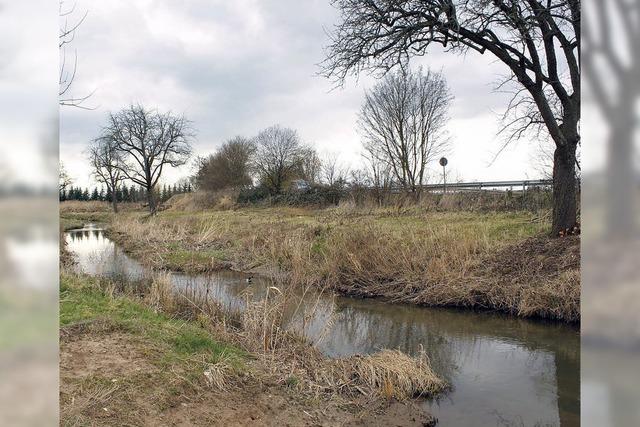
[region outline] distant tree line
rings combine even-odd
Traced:
[[[382,204],[392,188],[400,189],[415,199],[419,198],[422,187],[431,177],[429,172],[435,169],[434,161],[448,150],[449,142],[446,128],[452,95],[442,74],[429,71],[405,69],[388,75],[368,92],[359,115],[358,129],[363,140],[364,168],[353,169],[332,153],[319,154],[311,145],[304,142],[296,130],[275,124],[250,137],[238,136],[227,141],[213,154],[197,159],[196,170],[190,181],[179,187],[158,187],[164,168],[185,165],[192,154],[191,142],[194,137],[190,122],[182,116],[149,109],[141,105],[131,105],[119,111],[109,113],[106,123],[90,145],[87,153],[94,177],[105,190],[75,188],[61,178],[60,200],[108,200],[116,213],[118,203],[145,200],[153,216],[159,204],[178,192],[190,192],[192,183],[195,189],[210,192],[234,190],[240,202],[251,202],[269,199],[275,202],[296,203],[337,203],[346,194],[362,194],[366,189]]]
[[[59,200],[62,201],[74,200],[79,201],[105,201],[111,203],[115,200],[116,203],[129,202],[138,203],[147,201],[148,197],[147,190],[140,186],[133,185],[127,186],[123,184],[117,187],[114,193],[110,187],[100,187],[99,190],[96,186],[91,190],[88,188],[76,187],[69,185],[59,189]],[[190,193],[194,190],[190,182],[182,182],[184,183],[169,185],[165,184],[160,188],[156,190],[156,198],[163,203],[176,194]]]
[[[415,198],[419,198],[422,186],[428,182],[435,161],[449,149],[449,139],[446,129],[449,107],[453,98],[442,74],[420,69],[416,71],[404,70],[388,75],[368,93],[359,115],[359,130],[363,140],[365,168],[353,170],[332,153],[321,155],[311,146],[303,143],[296,130],[276,125],[266,128],[251,138],[238,136],[225,142],[214,154],[198,159],[197,170],[192,179],[197,189],[205,191],[217,191],[229,189],[239,191],[239,202],[251,202],[265,199],[291,201],[306,197],[312,202],[338,201],[342,194],[371,188],[377,201],[382,203],[391,187],[398,188]]]

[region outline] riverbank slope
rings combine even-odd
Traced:
[[[425,305],[495,310],[523,317],[538,317],[577,322],[580,318],[579,236],[549,239],[547,219],[544,214],[491,212],[440,212],[423,210],[419,206],[400,209],[373,209],[333,208],[319,210],[281,207],[194,211],[166,210],[151,218],[140,210],[128,209],[116,216],[108,213],[107,206],[82,210],[62,203],[61,214],[65,220],[99,220],[110,223],[110,237],[142,261],[154,267],[195,273],[229,268],[259,274],[286,275],[296,282],[332,289],[342,294],[361,297],[382,297],[395,301]]]
[[[387,425],[392,420],[400,425],[414,426],[431,425],[435,421],[409,399],[400,397],[400,370],[389,365],[388,356],[411,365],[413,359],[394,352],[381,352],[374,355],[329,361],[303,343],[292,340],[286,345],[298,345],[297,350],[284,357],[284,349],[272,348],[270,355],[258,353],[247,330],[222,328],[213,317],[201,314],[191,320],[184,310],[177,309],[178,300],[157,290],[159,286],[151,284],[146,295],[139,294],[140,289],[62,270],[60,292],[60,396],[62,425],[253,425]],[[424,376],[431,372],[422,365],[420,371],[402,373],[415,378],[429,379],[431,390],[442,390],[444,384],[435,377]],[[380,372],[382,368],[392,393],[385,397],[382,385],[364,378],[365,372]],[[300,366],[305,358],[311,360],[318,373],[312,374]],[[360,391],[349,393],[350,384],[356,384]],[[172,307],[170,316],[164,312],[165,307]],[[349,374],[348,382],[341,376]],[[414,389],[409,393],[426,391]]]

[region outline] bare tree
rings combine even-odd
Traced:
[[[312,147],[306,146],[308,147],[302,147],[302,150],[299,162],[299,168],[298,177],[311,184],[317,184],[321,178],[322,162],[316,150]]]
[[[59,37],[60,69],[59,72],[59,104],[62,106],[70,106],[88,109],[93,109],[82,105],[85,101],[91,97],[92,93],[82,96],[75,96],[70,93],[72,85],[76,76],[78,61],[77,53],[74,49],[73,56],[73,64],[68,64],[67,48],[75,38],[76,32],[88,15],[87,11],[79,18],[72,19],[75,12],[75,3],[70,7],[65,7],[65,1],[59,0],[59,15],[61,22]]]
[[[328,186],[334,186],[341,183],[345,183],[349,174],[349,168],[340,162],[338,154],[334,153],[325,153],[322,160],[321,167],[321,178]]]
[[[472,51],[482,54],[489,52],[509,68],[513,81],[521,87],[529,103],[519,103],[520,121],[515,125],[522,129],[543,125],[555,144],[553,177],[554,181],[553,233],[575,226],[577,214],[576,181],[575,176],[576,150],[580,140],[578,127],[580,116],[580,0],[425,0],[334,0],[334,5],[340,10],[341,20],[333,32],[323,69],[324,74],[341,82],[350,74],[358,74],[365,69],[385,73],[396,65],[405,66],[411,55],[424,55],[431,44],[441,45],[446,51],[460,53]]]
[[[378,155],[370,152],[366,152],[362,155],[366,161],[367,167],[365,171],[367,176],[367,180],[372,191],[373,196],[379,206],[383,206],[388,198],[393,183],[393,174],[392,169],[388,162],[381,160]]]
[[[194,181],[198,188],[207,191],[213,191],[228,188],[239,189],[252,185],[252,179],[250,170],[252,157],[255,152],[255,146],[252,140],[239,136],[237,136],[225,142],[216,153],[200,160],[196,173],[194,176]]]
[[[426,183],[428,163],[444,153],[449,144],[446,128],[449,106],[452,98],[443,76],[439,73],[428,71],[425,75],[421,70],[415,73],[400,70],[395,73],[390,73],[367,94],[359,116],[359,126],[365,141],[364,144],[369,156],[389,166],[397,182],[410,194],[417,198],[420,194],[421,186]]]
[[[367,198],[371,187],[369,172],[363,168],[358,168],[350,170],[348,182],[348,193],[352,201],[356,205],[362,205]]]
[[[300,142],[297,132],[291,129],[282,127],[275,125],[261,131],[254,139],[257,149],[256,155],[254,161],[254,167],[259,179],[261,183],[267,187],[272,194],[280,194],[284,188],[285,184],[299,175],[300,169],[301,159],[304,153],[304,149]]]
[[[60,193],[64,193],[66,191],[67,187],[71,185],[73,181],[72,180],[65,168],[63,162],[60,162],[59,167],[59,191]]]
[[[132,105],[116,113],[110,113],[107,124],[103,129],[103,136],[112,140],[121,156],[122,162],[116,166],[126,178],[146,189],[150,214],[155,214],[157,210],[157,202],[154,190],[161,176],[165,166],[176,167],[183,165],[188,161],[192,151],[191,142],[193,134],[189,121],[183,116],[176,116],[170,112],[160,113],[154,110],[149,110],[140,105]]]
[[[121,152],[118,149],[116,142],[108,135],[96,138],[89,147],[88,154],[90,164],[93,170],[93,174],[97,181],[105,185],[107,189],[107,193],[111,195],[111,202],[114,213],[118,212],[116,193],[120,185],[124,180],[124,175],[122,171],[123,164]]]

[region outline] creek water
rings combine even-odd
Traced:
[[[384,348],[395,349],[414,355],[424,347],[436,372],[451,384],[451,390],[436,399],[427,400],[423,403],[438,420],[440,426],[579,426],[580,404],[579,370],[580,364],[579,328],[568,324],[527,320],[493,313],[421,307],[389,303],[373,299],[359,299],[309,293],[301,303],[314,309],[296,311],[313,314],[297,319],[298,325],[323,353],[330,357],[337,357],[374,352]],[[68,249],[76,256],[78,270],[88,274],[133,279],[142,278],[152,273],[109,240],[99,226],[88,224],[84,228],[70,231],[65,234]],[[169,273],[174,286],[192,286],[205,290],[215,299],[227,307],[241,309],[248,287],[256,296],[265,291],[268,283],[257,278],[248,284],[243,273],[221,272],[216,274],[196,275]]]

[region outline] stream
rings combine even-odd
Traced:
[[[440,426],[578,426],[580,422],[580,339],[578,326],[561,323],[522,319],[494,313],[423,307],[390,303],[374,299],[360,299],[325,295],[319,296],[309,293],[303,304],[313,306],[312,315],[304,320],[304,334],[328,357],[338,357],[374,352],[384,348],[397,349],[414,355],[423,347],[429,357],[435,371],[452,385],[452,389],[436,399],[424,401],[428,411],[438,418]],[[104,229],[88,223],[84,228],[65,232],[67,247],[76,257],[78,270],[87,274],[139,279],[152,272],[132,258],[105,236]],[[257,296],[267,288],[266,282],[258,278],[249,283],[245,274],[227,271],[213,274],[190,275],[181,273],[170,273],[173,286],[195,286],[209,291],[213,298],[229,308],[241,308],[248,287]]]

